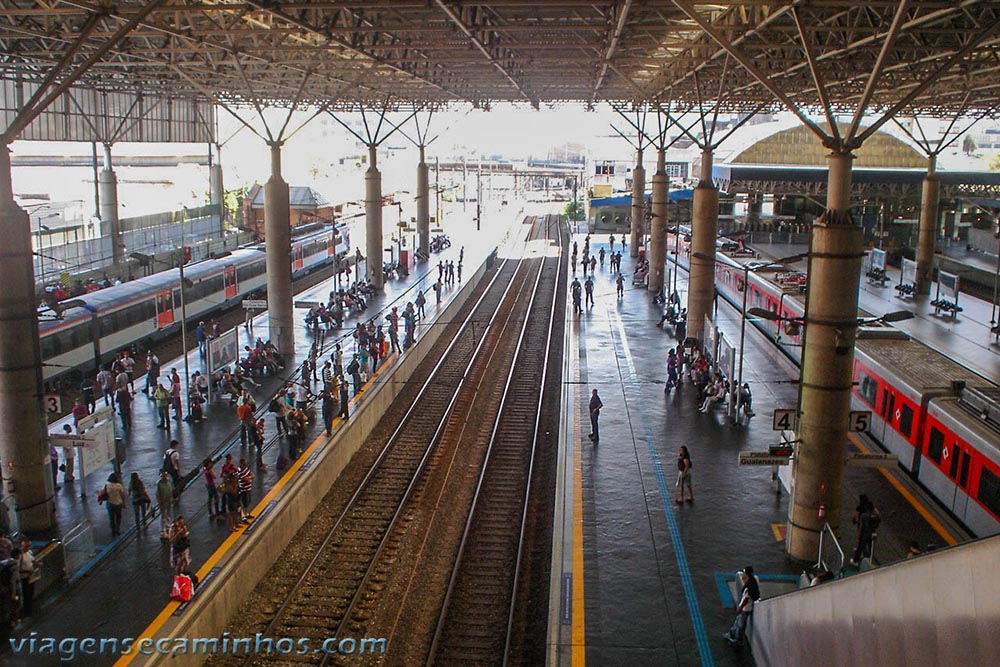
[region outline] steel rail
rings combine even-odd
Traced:
[[[477,314],[477,312],[489,296],[506,268],[514,260],[506,260],[490,281],[472,310],[463,322],[459,333],[450,343],[418,392],[417,396],[384,446],[370,469],[327,534],[314,555],[289,591],[260,636],[268,636],[283,619],[284,615],[309,577],[321,562],[334,538],[364,493],[369,487],[412,418],[417,412],[421,402],[431,387],[437,384],[438,376],[449,362],[452,352],[463,338]],[[391,528],[395,523],[422,469],[434,448],[434,444],[447,421],[452,407],[486,338],[485,333],[474,348],[461,380],[455,386],[450,402],[430,443],[419,464],[418,472],[408,486],[381,540],[372,563],[377,562],[377,556],[383,549],[386,539],[391,533]],[[516,275],[514,270],[500,298],[501,303],[510,290]],[[356,592],[350,605],[342,618],[346,619],[357,597]],[[241,664],[248,666],[255,656],[249,654]],[[358,587],[359,592],[370,573],[371,566]]]
[[[436,663],[457,583],[465,561],[466,553],[474,529],[478,523],[480,509],[486,504],[484,500],[490,483],[488,476],[496,461],[494,445],[498,443],[498,436],[503,429],[506,409],[513,403],[521,402],[510,394],[515,385],[515,378],[522,370],[527,347],[525,343],[530,319],[530,313],[522,325],[518,340],[516,356],[506,379],[497,419],[493,428],[461,539],[457,555],[454,562],[443,604],[438,616],[434,634],[425,664],[429,666]],[[545,347],[537,400],[534,407],[535,416],[531,443],[528,455],[528,469],[522,501],[521,520],[518,529],[519,536],[505,629],[505,645],[502,664],[507,664],[511,630],[516,605],[517,579],[520,572],[519,564],[524,542],[524,530],[530,496],[531,464],[535,456],[538,430],[544,394],[544,384],[547,377],[548,357],[551,346],[551,335],[555,313],[554,305],[558,296],[558,270],[562,265],[562,256],[558,260],[549,309]],[[528,313],[533,308],[539,292],[539,288],[546,266],[544,257],[533,289]],[[551,220],[546,215],[544,228],[548,231]]]

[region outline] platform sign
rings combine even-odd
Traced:
[[[850,453],[847,458],[847,465],[850,467],[862,467],[866,468],[885,467],[895,467],[898,461],[898,455],[889,453]]]
[[[322,302],[316,301],[311,301],[301,300],[299,301],[295,301],[293,304],[295,308],[307,309],[320,306]]]
[[[872,412],[870,411],[851,411],[849,419],[849,430],[853,432],[867,432],[870,428]]]
[[[237,361],[239,352],[238,337],[238,328],[234,327],[233,329],[224,333],[217,337],[208,340],[207,345],[208,372],[210,376],[227,366]]]
[[[267,310],[267,299],[243,299],[242,302],[242,308],[249,310]]]
[[[113,409],[109,406],[105,405],[98,408],[95,412],[80,419],[77,424],[77,429],[79,433],[84,433],[99,423],[113,418]]]
[[[797,409],[776,409],[773,414],[773,430],[778,431],[788,430],[791,431],[796,431],[798,426],[797,421]]]
[[[790,456],[778,456],[774,455],[769,452],[759,451],[742,451],[739,454],[738,464],[742,466],[775,466],[788,465]]]
[[[62,412],[61,396],[58,394],[43,394],[43,402],[46,414],[58,414]]]
[[[81,471],[95,471],[115,458],[114,425],[112,420],[102,422],[91,428],[84,435],[84,445],[78,449],[78,456],[81,460]]]
[[[885,250],[877,249],[872,249],[870,256],[869,270],[874,271],[885,271],[885,264],[886,254]]]
[[[953,303],[957,303],[959,295],[959,276],[945,272],[939,270],[937,285],[937,299],[943,298]]]

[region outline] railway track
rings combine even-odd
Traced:
[[[243,656],[211,661],[215,664],[420,664],[428,655],[463,530],[486,453],[498,438],[533,439],[530,433],[536,421],[545,363],[535,363],[546,356],[552,304],[558,296],[557,258],[505,261],[466,318],[384,446],[342,510],[316,519],[321,526],[307,553],[295,556],[300,565],[293,576],[267,584],[274,587],[259,622],[252,621],[262,636],[307,638],[315,648],[329,637],[387,637],[390,649],[383,657],[342,656],[321,654]],[[537,238],[559,233],[558,216],[535,218],[532,230]],[[521,539],[516,533],[502,537],[514,545],[502,558],[511,562],[509,580],[515,580]],[[501,605],[505,628],[510,616],[511,593]],[[412,614],[421,627],[417,633],[409,625],[410,609],[425,608]],[[525,339],[541,339],[541,345],[520,350]],[[427,567],[424,557],[440,557],[441,562]],[[518,464],[525,477],[523,451]],[[524,401],[513,400],[516,393],[524,394]]]
[[[524,545],[533,469],[539,430],[552,427],[541,423],[544,389],[554,389],[558,398],[558,364],[551,373],[549,366],[560,263],[561,257],[548,257],[533,298],[545,307],[531,310],[519,341],[517,355],[506,385],[499,414],[489,445],[446,594],[426,663],[430,665],[506,665],[511,646],[513,622],[519,612],[517,590]]]

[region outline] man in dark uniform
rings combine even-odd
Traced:
[[[589,405],[589,411],[592,428],[592,432],[587,436],[595,443],[599,441],[599,428],[598,421],[600,409],[604,406],[598,394],[598,390],[595,388],[592,392],[592,396]]]

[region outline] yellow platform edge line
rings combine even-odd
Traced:
[[[298,457],[271,489],[251,510],[251,514],[258,515],[260,508],[265,506],[288,484],[292,477],[327,437],[322,432]],[[201,581],[232,547],[243,532],[232,532],[196,572]],[[136,644],[142,638],[153,638],[182,603],[170,600],[165,607],[136,639]],[[398,355],[398,353],[390,353],[370,379],[362,387],[362,392],[381,375],[386,371],[386,363],[389,359]],[[138,654],[131,653],[123,656],[114,663],[114,667],[127,667]],[[357,398],[351,401],[351,408],[357,407]]]
[[[571,663],[573,667],[586,667],[585,619],[583,527],[581,423],[579,410],[575,410],[573,434],[574,450],[573,539],[573,571],[572,580],[573,584],[572,621],[572,656]],[[577,406],[582,400],[578,394]],[[577,393],[581,392],[577,387]]]

